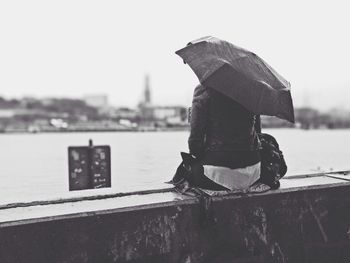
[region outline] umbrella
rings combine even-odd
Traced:
[[[254,53],[217,38],[209,36],[191,42],[185,47],[176,52],[191,68],[197,76],[201,84],[205,86],[216,90],[231,98],[255,114],[275,116],[289,121],[294,123],[294,113],[293,104],[290,91],[290,83],[280,75],[269,65]]]

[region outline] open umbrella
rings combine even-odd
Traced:
[[[255,54],[249,51],[217,38],[208,36],[191,42],[185,47],[175,52],[191,67],[203,86],[212,88],[228,96],[255,114],[275,116],[289,121],[294,123],[294,112],[290,89],[290,83],[281,76],[270,66],[263,60]]]

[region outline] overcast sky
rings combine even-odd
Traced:
[[[78,98],[88,94],[108,94],[111,105],[135,107],[141,97],[145,73],[150,75],[153,103],[161,105],[189,105],[194,88],[198,81],[191,69],[174,53],[188,42],[203,36],[212,35],[229,41],[256,53],[271,65],[292,84],[292,95],[296,106],[310,105],[322,109],[328,109],[334,107],[346,107],[350,109],[350,76],[349,72],[350,50],[349,26],[350,22],[349,8],[345,1],[313,1],[307,0],[295,1],[229,1],[179,0],[175,1],[149,0],[108,1],[68,0],[53,1],[47,0],[27,0],[21,1],[1,0],[0,5],[0,95],[9,98],[25,96],[51,97],[53,96]]]

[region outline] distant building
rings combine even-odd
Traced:
[[[152,104],[152,96],[150,84],[150,79],[148,75],[146,75],[144,85],[143,96],[138,106],[139,112],[139,120],[142,125],[150,126],[155,125],[161,126],[168,125],[182,125],[187,124],[187,108],[180,106],[158,106]]]
[[[138,105],[139,108],[147,107],[151,105],[152,103],[152,97],[150,85],[150,79],[149,75],[146,75],[144,81],[144,87],[141,100]]]
[[[117,108],[110,112],[110,116],[115,119],[127,119],[133,121],[137,120],[138,116],[139,116],[137,111],[133,109],[122,107],[121,108]]]
[[[181,112],[183,109],[183,107],[177,106],[156,106],[152,107],[152,114],[155,120],[165,120],[168,118],[176,117],[177,116],[181,116]]]
[[[150,105],[148,106],[143,106],[140,110],[140,119],[141,123],[146,124],[150,124],[167,125],[169,124],[174,125],[178,125],[176,124],[182,125],[187,124],[187,108],[180,106],[158,106]]]
[[[149,75],[146,75],[145,78],[145,84],[144,99],[144,103],[147,105],[151,105],[151,93],[149,79]]]
[[[0,109],[0,118],[11,118],[16,114],[16,110],[14,109]]]
[[[144,84],[144,88],[141,100],[138,105],[140,120],[141,123],[146,124],[150,124],[154,121],[152,108],[151,103],[151,97],[150,80],[149,75],[146,75],[145,77]]]
[[[99,94],[95,95],[87,95],[83,97],[83,101],[88,105],[97,108],[104,108],[108,107],[108,96],[104,94]]]

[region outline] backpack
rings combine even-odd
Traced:
[[[269,134],[263,133],[257,133],[261,143],[261,148],[260,152],[261,156],[261,173],[259,181],[271,187],[271,189],[278,189],[280,186],[279,180],[286,174],[287,170],[287,166],[282,152],[279,148],[279,146],[275,138]]]

